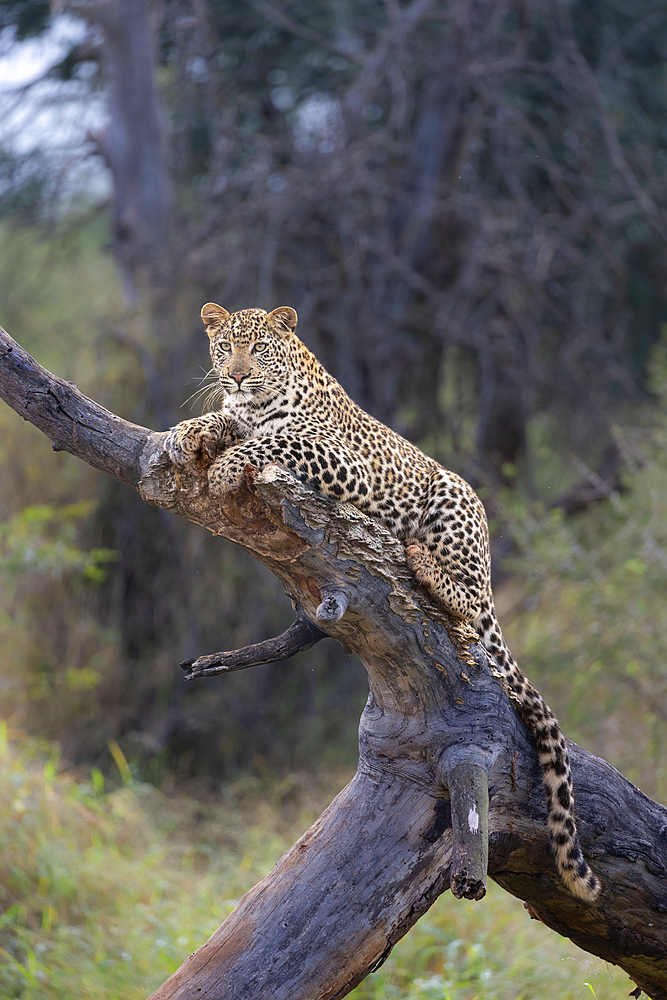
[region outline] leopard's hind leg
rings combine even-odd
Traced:
[[[453,474],[443,471],[434,477],[429,499],[422,516],[418,537],[405,540],[406,561],[416,579],[447,612],[471,622],[484,646],[494,657],[498,665],[494,671],[502,680],[532,736],[540,762],[548,807],[548,824],[559,873],[572,894],[592,902],[600,892],[600,883],[583,857],[577,834],[571,771],[565,740],[556,718],[544,700],[519,669],[505,641],[496,616],[490,588],[490,560],[486,517],[481,503],[469,486]]]

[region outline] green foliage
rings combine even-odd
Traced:
[[[49,228],[43,225],[19,226],[5,220],[0,223],[0,239],[4,248],[0,263],[0,323],[10,331],[21,331],[22,346],[39,356],[39,360],[48,367],[58,367],[60,376],[85,385],[87,391],[104,395],[120,390],[131,374],[127,356],[112,331],[121,325],[129,325],[128,334],[136,334],[141,327],[141,316],[127,316],[123,308],[118,277],[112,259],[104,252],[103,243],[108,237],[107,218],[98,212],[61,221],[58,226]]]
[[[584,513],[566,520],[559,509],[548,510],[543,504],[525,504],[507,497],[504,507],[506,525],[522,554],[511,562],[514,574],[513,613],[503,615],[506,635],[522,667],[565,721],[567,734],[607,759],[650,794],[663,799],[667,792],[667,747],[664,736],[667,713],[667,636],[663,607],[667,584],[667,467],[664,462],[667,428],[667,422],[653,430],[628,436],[620,442],[628,463],[625,490]]]
[[[3,682],[0,694],[0,714],[21,719],[30,729],[52,736],[77,733],[100,724],[90,716],[96,703],[108,696],[107,681],[118,666],[117,639],[113,625],[97,614],[100,589],[116,558],[111,546],[96,543],[89,528],[99,504],[95,493],[101,478],[67,455],[54,456],[45,437],[0,403],[0,636]],[[100,317],[110,324],[117,315],[117,283],[113,267],[99,249],[100,232],[98,219],[73,227],[65,224],[49,234],[41,228],[0,224],[0,233],[5,251],[0,261],[0,323],[23,330],[23,345],[65,377],[79,381],[88,393],[103,399],[112,395],[117,381],[127,388],[132,379],[120,377],[127,360],[101,341]]]
[[[83,549],[80,543],[81,523],[91,509],[89,501],[60,507],[45,505],[29,506],[0,525],[0,641],[5,659],[3,670],[2,711],[7,714],[42,717],[42,732],[47,733],[57,718],[58,728],[69,725],[82,713],[89,712],[100,694],[97,690],[115,663],[113,633],[102,628],[85,610],[87,595],[104,581],[108,566],[116,559],[114,551],[101,548]],[[77,622],[70,621],[70,612],[76,606],[79,612]]]
[[[594,981],[598,1000],[620,1000],[628,995],[628,977],[598,959],[584,953],[564,938],[527,919],[526,911],[492,883],[487,897],[479,904],[457,903],[450,895],[443,896],[398,945],[380,971],[368,977],[351,995],[356,1000],[544,1000],[551,997],[561,1000],[585,1000],[591,993],[590,981]]]
[[[130,1000],[151,992],[205,941],[248,888],[263,877],[331,796],[334,779],[319,787],[293,776],[282,797],[248,781],[222,788],[215,800],[202,804],[182,799],[169,802],[153,789],[126,779],[117,791],[105,791],[101,773],[94,769],[89,777],[59,774],[58,752],[46,746],[41,747],[0,725],[0,994],[4,1000],[69,1000],[73,996],[110,1000]],[[628,994],[628,978],[589,956],[530,918],[519,902],[492,886],[488,898],[476,905],[443,896],[397,947],[381,970],[368,978],[351,996],[379,1000],[525,1000],[556,996],[561,1000],[584,1000],[593,981],[598,1000],[618,1000]]]
[[[89,501],[58,508],[47,505],[26,506],[21,512],[0,525],[0,575],[5,574],[13,578],[49,575],[52,579],[60,581],[69,576],[89,583],[100,584],[105,578],[105,565],[117,557],[112,550],[100,548],[85,551],[81,549],[77,541],[77,528],[83,517],[90,512],[92,506]]]

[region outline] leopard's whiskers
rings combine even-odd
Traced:
[[[200,385],[181,405],[183,408],[187,403],[191,402],[191,408],[192,410],[198,401],[205,397],[205,405],[209,405],[211,401],[211,397],[214,397],[219,387],[217,381],[217,376],[214,369],[211,369],[202,376],[195,379]],[[214,378],[214,382],[206,381]]]

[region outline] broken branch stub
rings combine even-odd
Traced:
[[[451,877],[451,892],[458,898],[481,900],[486,893],[486,883],[488,860],[488,776],[485,768],[476,763],[461,761],[445,771],[451,806],[453,841],[453,853]]]

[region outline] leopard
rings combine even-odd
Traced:
[[[165,451],[176,468],[205,459],[210,493],[213,497],[239,485],[249,465],[261,470],[273,462],[291,471],[299,481],[332,500],[350,503],[386,527],[403,545],[409,571],[435,604],[457,621],[469,623],[531,735],[541,769],[548,814],[547,823],[559,876],[573,896],[592,904],[602,885],[583,857],[576,825],[572,774],[566,742],[554,713],[521,671],[504,638],[497,617],[491,587],[491,567],[488,522],[481,499],[463,478],[442,466],[396,432],[357,406],[296,334],[297,312],[286,305],[269,312],[254,307],[231,313],[212,301],[202,307],[201,315],[209,341],[214,387],[208,401],[209,411],[176,424],[166,435]]]

